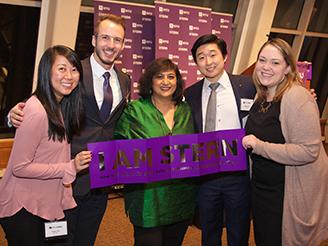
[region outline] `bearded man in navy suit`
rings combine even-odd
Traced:
[[[212,131],[242,128],[246,120],[251,105],[256,92],[250,76],[230,75],[223,69],[227,58],[227,46],[224,40],[219,38],[216,35],[208,34],[198,38],[193,45],[192,50],[193,58],[204,78],[191,86],[185,90],[185,97],[192,109],[196,132],[205,132],[207,107],[211,92],[210,84],[214,83],[218,83],[218,87],[214,90],[216,95],[215,120]],[[224,216],[227,230],[228,246],[235,246],[248,245],[249,232],[250,226],[250,179],[248,171],[240,171],[214,174],[203,177],[200,181],[198,195],[198,205],[202,235],[202,246],[214,246],[221,245],[221,239],[224,222]]]

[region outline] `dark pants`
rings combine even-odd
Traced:
[[[104,193],[91,191],[87,195],[81,196],[73,196],[77,204],[77,207],[73,209],[67,210],[65,214],[67,219],[68,225],[69,237],[70,245],[77,246],[90,246],[94,245],[100,224],[106,209],[108,197],[108,193]]]
[[[209,176],[200,184],[198,194],[198,204],[200,220],[202,231],[202,246],[214,246],[221,245],[221,238],[224,225],[224,215],[227,232],[228,246],[243,246],[248,244],[250,225],[250,183],[248,175],[236,174],[222,174]]]
[[[134,237],[135,241],[134,246],[178,246],[182,245],[183,240],[189,224],[190,224],[190,220],[187,220],[176,223],[168,225],[148,228],[134,226]]]
[[[23,208],[21,210],[12,216],[3,218],[0,219],[0,222],[5,233],[8,242],[8,246],[45,246],[49,245],[53,246],[57,245],[58,246],[66,245],[68,239],[62,239],[54,240],[54,239],[47,241],[45,239],[45,231],[44,224],[45,220],[37,216],[30,213]]]

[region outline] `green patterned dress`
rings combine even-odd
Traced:
[[[125,209],[127,214],[134,225],[142,227],[153,227],[172,224],[189,219],[193,217],[196,199],[195,196],[195,187],[193,179],[176,179],[145,184],[126,185],[124,189]],[[182,134],[189,134],[194,132],[190,107],[184,102],[178,104],[174,116],[174,126],[171,132],[168,128],[161,112],[154,106],[149,98],[147,99],[140,99],[132,102],[127,106],[117,124],[115,131],[115,139],[142,139],[163,136],[172,133],[173,135]]]

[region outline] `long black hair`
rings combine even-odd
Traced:
[[[78,56],[73,50],[68,47],[61,45],[57,45],[47,49],[42,56],[38,68],[38,82],[36,90],[33,94],[39,99],[46,111],[49,125],[48,132],[49,140],[52,139],[53,141],[57,140],[61,142],[65,139],[70,142],[75,131],[79,128],[83,115],[83,110],[81,94],[83,75],[82,65]],[[80,75],[80,79],[75,89],[68,95],[64,96],[61,102],[57,102],[53,89],[51,79],[51,70],[57,55],[65,57],[78,71]]]

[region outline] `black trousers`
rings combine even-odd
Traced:
[[[62,246],[67,244],[67,238],[65,239],[52,240],[46,241],[44,236],[45,234],[44,224],[45,220],[37,216],[30,213],[23,208],[21,210],[12,216],[3,218],[0,219],[0,223],[5,233],[6,238],[9,246],[51,246]]]
[[[208,176],[206,180],[203,181],[199,187],[198,196],[198,203],[200,220],[202,232],[202,246],[218,246],[222,245],[221,238],[224,225],[224,214],[227,233],[228,246],[244,246],[248,245],[249,232],[250,228],[250,194],[249,175],[241,175],[237,174],[223,174]]]
[[[148,228],[140,227],[134,225],[134,237],[135,241],[134,246],[178,246],[182,245],[183,240],[189,224],[190,224],[190,220],[187,220],[179,222],[173,224],[162,226]]]
[[[100,225],[107,206],[108,195],[109,194],[95,191],[92,191],[87,194],[82,196],[73,196],[77,204],[77,207],[66,211],[65,213],[68,224],[69,240],[69,246],[93,246],[97,236],[98,230]]]

